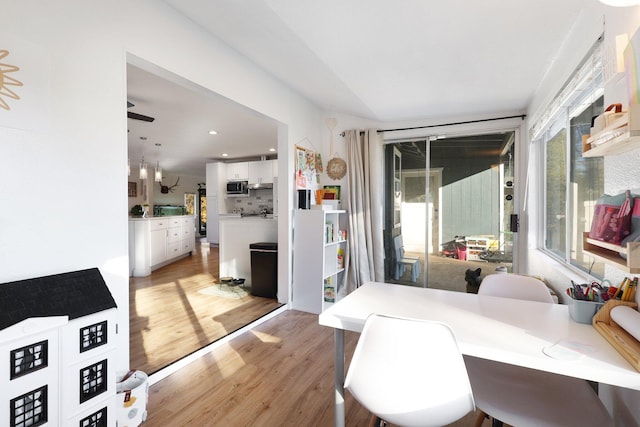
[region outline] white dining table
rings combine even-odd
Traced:
[[[462,354],[612,385],[631,389],[640,390],[640,374],[589,324],[577,323],[570,318],[567,306],[442,290],[373,282],[368,282],[334,304],[319,315],[319,324],[334,328],[335,350],[335,426],[344,426],[345,419],[344,396],[345,355],[344,350],[344,331],[361,332],[367,317],[373,313],[443,322],[452,327]]]

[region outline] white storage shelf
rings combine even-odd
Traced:
[[[347,248],[347,240],[343,238],[342,230],[347,231],[347,215],[345,210],[329,210],[313,209],[295,211],[294,224],[294,276],[292,304],[294,309],[318,314],[334,303],[324,300],[333,298],[336,302],[344,292],[343,285],[345,272],[344,265]]]

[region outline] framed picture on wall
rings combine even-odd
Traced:
[[[137,197],[137,183],[135,182],[128,182],[128,197]]]

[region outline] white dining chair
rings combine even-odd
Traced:
[[[475,409],[473,397],[464,362],[452,330],[448,325],[438,322],[393,317],[373,314],[367,320],[356,347],[345,381],[345,388],[376,417],[399,426],[412,427],[442,426],[456,421]]]
[[[525,300],[549,303],[554,303],[553,297],[545,283],[540,280],[533,277],[515,274],[496,273],[485,276],[482,280],[478,294]]]
[[[591,427],[601,427],[612,426],[613,422],[601,400],[587,381],[579,379],[473,357],[465,356],[465,362],[479,413],[475,426],[479,427],[489,415],[492,419],[493,426],[501,426],[503,422],[519,427],[541,427],[545,426],[564,427],[570,426]],[[542,281],[531,277],[514,274],[491,274],[483,279],[478,292],[479,296],[487,295],[549,303],[555,303],[547,287]]]

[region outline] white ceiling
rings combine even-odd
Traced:
[[[143,158],[152,167],[158,160],[165,174],[178,175],[205,176],[207,162],[217,159],[224,159],[223,153],[227,154],[229,159],[250,158],[278,154],[268,151],[277,147],[277,126],[276,122],[221,96],[182,81],[174,76],[161,76],[129,64],[127,68],[128,101],[135,105],[127,111],[155,118],[153,122],[128,119],[128,155],[133,167]],[[215,130],[218,134],[210,135],[209,130]]]
[[[541,83],[563,41],[582,8],[596,0],[440,0],[242,0],[164,0],[172,7],[240,52],[323,109],[384,122],[524,113],[536,89]],[[203,141],[191,143],[198,135],[190,135],[192,120],[206,127],[206,122],[197,121],[199,112],[206,113],[213,96],[189,96],[190,112],[182,123],[175,115],[176,111],[168,111],[176,129],[160,131],[159,135],[172,135],[181,143],[180,151],[215,159],[220,153],[207,151]],[[129,110],[156,116],[157,121],[147,126],[164,127],[163,111],[171,107],[160,99],[146,99],[141,87],[149,84],[139,75],[134,82],[130,73],[129,82],[130,101],[137,105]],[[233,144],[243,141],[247,147],[242,154],[229,153],[233,157],[251,155],[250,148],[257,141],[250,134],[245,141],[238,134]],[[270,132],[275,132],[275,123],[262,122]],[[139,90],[140,100],[132,99]]]

